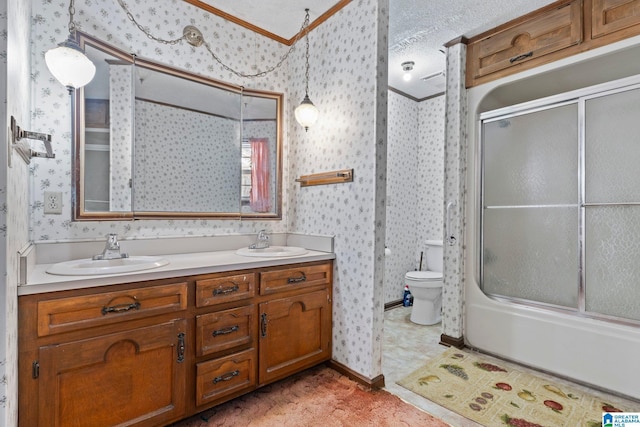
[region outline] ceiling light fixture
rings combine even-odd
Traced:
[[[402,68],[404,72],[403,79],[405,81],[410,81],[412,77],[411,72],[412,71],[415,64],[413,61],[406,61],[401,64]]]
[[[45,53],[45,61],[49,70],[54,77],[68,89],[70,94],[73,89],[77,89],[86,85],[93,79],[96,69],[94,64],[87,57],[84,52],[75,39],[76,25],[73,19],[75,13],[74,0],[70,0],[69,11],[69,21],[68,28],[70,33],[68,39],[58,45],[58,47],[51,49]]]
[[[305,58],[306,63],[305,76],[305,96],[302,102],[295,110],[295,117],[299,124],[304,127],[305,131],[308,131],[309,127],[313,126],[317,120],[319,115],[319,111],[311,101],[308,94],[309,82],[309,44],[308,35],[309,13],[309,8],[305,9],[306,13],[305,21],[304,25],[305,29],[306,53]]]

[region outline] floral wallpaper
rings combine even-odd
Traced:
[[[447,71],[446,75],[447,85],[444,169],[445,173],[444,203],[456,202],[452,212],[452,230],[445,230],[445,234],[453,234],[457,240],[452,246],[445,241],[444,250],[443,321],[442,319],[443,333],[453,338],[459,338],[463,336],[463,326],[464,250],[463,234],[465,217],[466,167],[466,153],[467,133],[466,129],[467,105],[467,99],[465,85],[466,45],[460,43],[447,48]]]
[[[1,225],[0,234],[0,254],[7,264],[0,266],[0,273],[5,281],[4,286],[0,286],[0,335],[1,339],[0,344],[0,425],[12,426],[17,425],[17,402],[18,390],[17,367],[18,354],[17,343],[17,271],[18,259],[17,252],[25,246],[28,241],[29,222],[28,195],[29,181],[28,167],[18,155],[11,155],[11,167],[7,169],[7,152],[1,149],[0,160],[0,169],[7,173],[0,174]],[[6,76],[6,81],[1,82],[0,96],[7,110],[0,120],[0,124],[8,125],[5,121],[7,116],[14,116],[19,124],[28,130],[32,125],[29,115],[30,97],[24,95],[29,93],[30,60],[29,53],[29,26],[31,10],[31,3],[18,0],[10,0],[0,7],[0,67],[7,70],[0,75]]]
[[[289,170],[292,177],[308,174],[343,169],[354,168],[354,182],[301,188],[292,181],[289,211],[291,232],[334,235],[335,254],[333,316],[333,359],[372,379],[381,373],[381,354],[383,305],[384,231],[387,107],[387,78],[386,73],[388,4],[386,0],[363,0],[352,2],[310,33],[310,68],[309,96],[320,111],[318,122],[307,132],[295,123],[290,124]],[[304,75],[304,52],[296,52],[295,62],[291,63],[291,100],[301,100],[304,96],[304,82],[296,76]],[[287,115],[292,116],[295,105],[290,104]]]
[[[417,226],[418,234],[423,240],[442,240],[444,233],[443,229],[444,205],[444,167],[445,99],[445,95],[419,102],[418,118],[419,122],[419,136],[420,140],[419,153],[418,175],[416,180],[419,194],[418,203],[420,213],[417,217]]]
[[[385,304],[402,299],[404,284],[404,276],[407,272],[418,268],[416,254],[419,244],[422,239],[416,231],[416,225],[418,214],[419,188],[418,174],[421,142],[419,134],[419,103],[389,90],[388,99],[387,182],[386,225],[386,245],[390,252],[385,257],[385,287],[384,298]]]
[[[433,98],[419,103],[396,93],[389,91],[387,170],[387,193],[386,244],[390,251],[385,257],[385,304],[402,299],[405,273],[420,268],[420,254],[425,251],[425,240],[442,240],[443,218],[444,105],[444,96]],[[423,259],[422,270],[427,269],[426,261]]]
[[[135,100],[135,131],[136,139],[134,161],[133,193],[134,197],[134,211],[158,211],[162,210],[194,212],[238,212],[240,205],[240,121],[141,100]],[[178,150],[174,141],[182,141]]]
[[[283,201],[283,221],[191,220],[85,221],[71,222],[71,207],[72,189],[71,104],[66,89],[53,79],[44,62],[44,53],[67,37],[68,5],[48,0],[32,0],[33,12],[31,31],[33,116],[32,127],[34,131],[45,131],[52,134],[56,160],[35,159],[31,166],[32,183],[31,200],[31,238],[36,241],[102,240],[107,233],[116,232],[121,239],[173,236],[206,236],[232,233],[255,232],[263,228],[273,232],[287,232],[286,214],[289,201],[284,188]],[[170,46],[149,40],[127,17],[117,2],[112,0],[78,0],[75,4],[76,12],[75,19],[81,30],[120,49],[176,67],[249,88],[285,93],[285,104],[288,104],[288,63],[264,79],[241,78],[222,68],[205,49],[192,47],[185,42]],[[177,38],[186,25],[196,25],[225,63],[241,71],[250,72],[273,66],[286,51],[288,47],[225,20],[179,0],[164,2],[162,8],[158,3],[139,0],[131,0],[126,2],[134,17],[157,36],[166,39]],[[43,191],[61,191],[63,195],[63,215],[43,215]]]
[[[109,115],[110,121],[109,125],[111,149],[109,163],[110,168],[109,210],[126,212],[132,209],[132,191],[129,183],[132,176],[132,136],[133,128],[131,123],[133,115],[134,101],[131,96],[123,95],[128,92],[119,88],[131,88],[133,84],[133,77],[130,65],[111,64],[109,68]]]

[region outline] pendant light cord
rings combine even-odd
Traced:
[[[303,32],[306,36],[306,57],[307,59],[306,70],[307,92],[308,90],[308,77],[309,67],[308,63],[309,55],[308,29],[309,23],[309,9],[305,9],[306,13],[305,19],[290,48],[280,59],[275,65],[271,66],[264,71],[259,72],[252,74],[248,74],[237,70],[225,64],[214,52],[210,45],[198,31],[199,40],[205,47],[214,60],[220,64],[223,69],[243,78],[250,78],[263,77],[281,67],[295,49],[296,44],[302,36]],[[118,0],[118,2],[127,15],[128,19],[132,21],[140,31],[141,31],[150,39],[162,44],[173,45],[177,44],[184,40],[186,40],[191,43],[187,38],[194,35],[183,34],[180,38],[172,40],[167,40],[156,37],[149,32],[145,27],[139,24],[128,8],[124,0]]]
[[[75,11],[74,0],[70,0],[70,2],[68,10],[69,14],[69,18],[68,29],[70,34],[75,34],[76,30],[76,25],[73,18],[74,18]]]

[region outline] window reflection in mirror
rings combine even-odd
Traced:
[[[89,85],[77,92],[75,105],[76,177],[75,219],[166,218],[196,217],[211,218],[279,218],[281,207],[281,126],[282,94],[246,89],[185,72],[140,58],[133,58],[101,42],[80,33],[80,41],[97,69],[96,77]]]

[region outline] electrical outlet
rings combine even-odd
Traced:
[[[44,214],[62,214],[62,192],[44,192]]]

